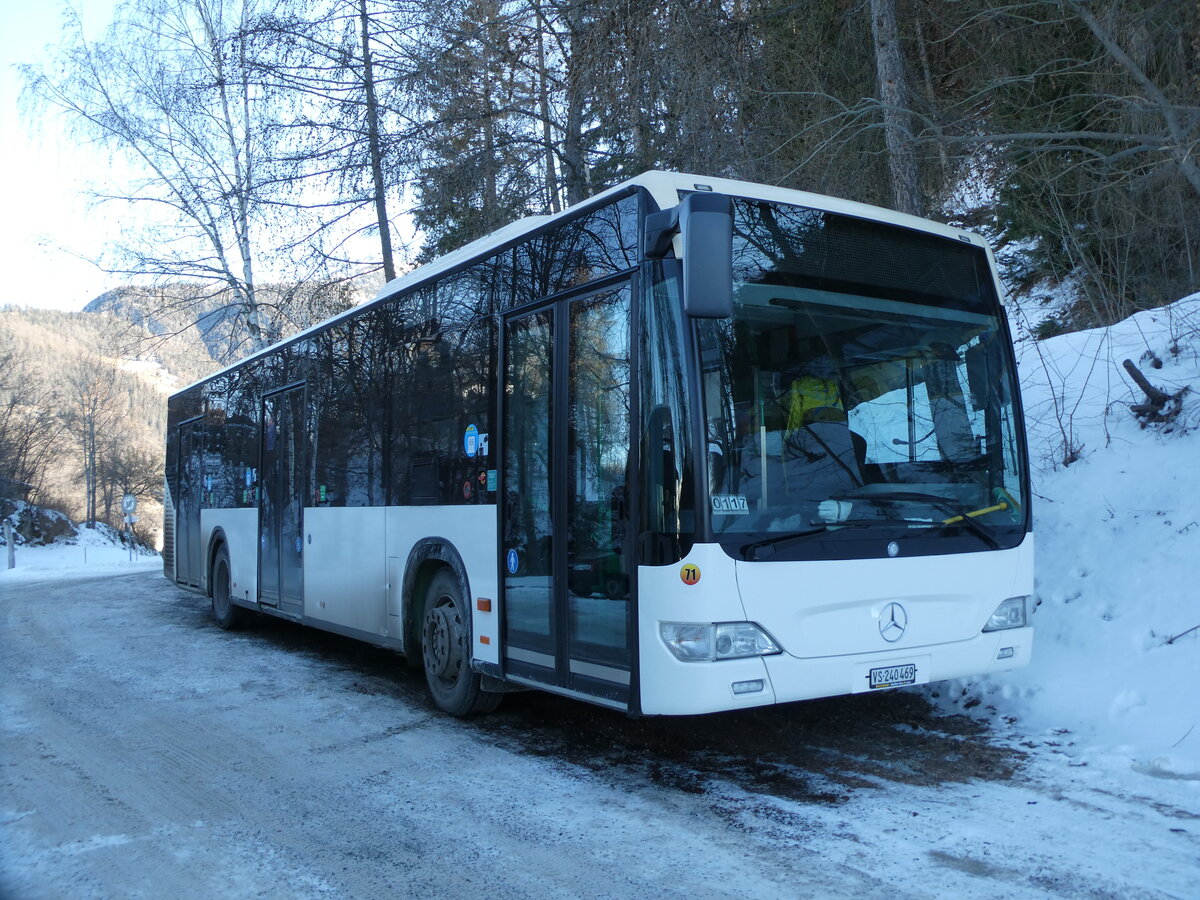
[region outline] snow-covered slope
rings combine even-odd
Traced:
[[[958,704],[980,699],[1025,736],[1056,739],[1083,763],[1138,770],[1169,777],[1200,777],[1200,293],[1164,308],[1142,312],[1114,326],[1018,345],[1033,471],[1038,599],[1034,661],[1029,668],[948,691]],[[1171,395],[1185,388],[1182,411],[1173,425],[1142,427],[1129,407],[1146,399],[1121,364],[1130,358],[1154,385]]]
[[[8,590],[16,591],[21,584],[67,578],[81,578],[93,575],[98,577],[152,570],[162,568],[161,555],[139,548],[131,552],[128,546],[121,543],[117,532],[107,526],[101,525],[94,530],[76,526],[77,533],[49,544],[40,546],[17,544],[15,552],[15,568],[7,569],[7,548],[0,541],[0,597]]]

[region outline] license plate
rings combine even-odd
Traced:
[[[874,690],[915,684],[917,677],[917,666],[913,664],[902,664],[890,666],[873,668],[869,670],[868,679],[869,689]]]

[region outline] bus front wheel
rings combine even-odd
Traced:
[[[470,613],[457,580],[450,571],[444,569],[434,576],[426,593],[421,634],[422,657],[429,689],[437,706],[451,715],[462,716],[490,712],[498,706],[503,695],[481,690],[479,675],[470,669]]]

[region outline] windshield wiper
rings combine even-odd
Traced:
[[[971,510],[960,508],[954,501],[940,495],[918,492],[897,492],[870,493],[852,497],[844,497],[836,498],[852,501],[863,500],[870,502],[877,500],[888,501],[898,501],[923,502],[950,513],[950,517],[937,524],[945,526],[962,522],[987,544],[994,549],[1000,549],[1000,544],[994,533],[974,517],[990,512],[1008,509],[1010,504],[1003,500],[994,506]]]
[[[819,534],[845,527],[877,526],[881,524],[889,524],[885,521],[874,519],[854,519],[827,523],[813,523],[813,527],[803,530],[790,532],[777,536],[748,543],[740,548],[743,556],[749,559],[759,559],[762,555],[757,551],[804,539]]]

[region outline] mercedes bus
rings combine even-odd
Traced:
[[[650,171],[556,215],[524,219],[387,283],[374,299],[205,378],[169,398],[163,569],[172,583],[208,596],[218,625],[235,628],[252,610],[392,648],[423,668],[436,705],[455,716],[490,711],[507,690],[541,689],[640,715],[696,714],[900,687],[1011,669],[1031,658],[1033,562],[1028,466],[1013,350],[993,257],[979,235],[840,199],[731,180]]]

